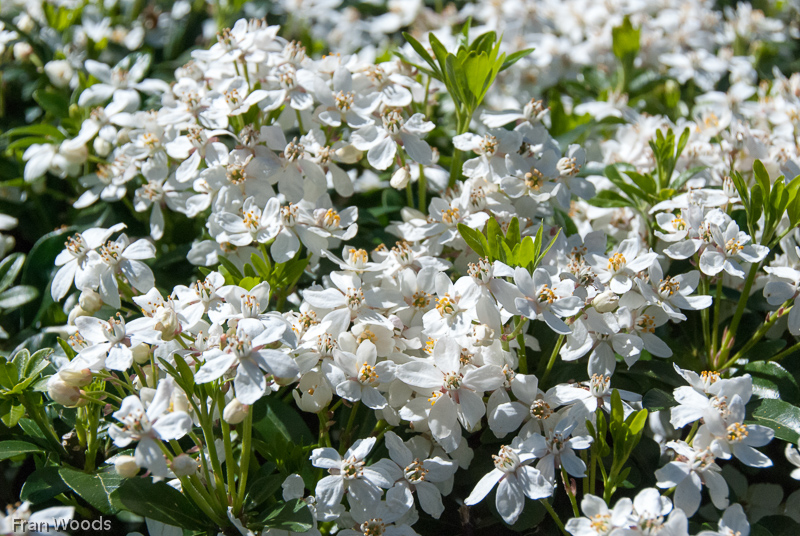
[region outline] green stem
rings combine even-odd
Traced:
[[[351,410],[345,430],[341,437],[339,448],[339,453],[342,454],[346,451],[349,445],[352,433],[352,429],[354,425],[356,416],[358,412],[360,405],[360,400],[353,405]]]
[[[98,441],[97,434],[99,426],[99,414],[100,408],[96,407],[87,407],[88,419],[88,424],[87,429],[88,433],[87,442],[87,450],[84,467],[86,472],[94,471],[96,455],[98,448]]]
[[[409,182],[407,183],[405,188],[406,192],[406,202],[408,207],[412,208],[414,207],[413,192],[412,188],[413,188],[411,181],[409,179]]]
[[[709,309],[705,308],[700,311],[701,316],[705,353],[705,359],[707,363],[711,364],[713,360],[712,356],[710,328],[710,316]],[[699,293],[705,295],[709,295],[709,280],[704,276],[700,279]]]
[[[765,322],[739,351],[724,364],[719,370],[723,370],[733,365],[747,353],[751,348],[756,345],[772,327],[780,317],[787,313],[791,310],[792,306],[784,307],[770,314]]]
[[[252,428],[253,416],[253,408],[251,407],[247,413],[243,424],[240,471],[237,496],[234,502],[234,512],[239,515],[242,509],[249,470],[249,465],[251,449]]]
[[[26,410],[51,444],[53,448],[58,454],[61,459],[68,459],[69,455],[59,439],[57,434],[44,413],[41,403],[33,403],[26,393],[20,398]]]
[[[521,374],[528,374],[528,369],[526,349],[524,337],[524,333],[521,328],[526,321],[521,315],[516,320],[516,324],[515,329],[512,333],[516,338],[518,346],[517,352],[518,354],[518,367]]]
[[[565,340],[565,335],[561,334],[559,337],[554,347],[549,360],[544,371],[540,379],[540,386],[545,385],[546,381],[550,374],[554,365],[559,352]]]
[[[565,468],[562,466],[561,468],[563,483],[573,509],[573,513],[575,517],[580,517],[580,513],[577,502],[576,498],[572,490],[570,480]]]
[[[720,356],[719,360],[715,360],[714,364],[714,370],[720,370],[716,367],[719,362],[726,362],[731,349],[734,338],[745,309],[753,283],[760,266],[760,262],[752,264],[746,280],[735,312],[731,323],[721,347]]]
[[[233,454],[231,435],[230,427],[226,421],[220,417],[220,421],[225,452],[226,467],[228,498],[231,503],[235,493],[235,475],[237,471],[236,463]],[[219,407],[222,408],[222,404],[218,403]]]
[[[800,351],[800,341],[787,349],[779,353],[770,359],[770,361],[778,361],[796,352]]]
[[[567,532],[563,523],[555,511],[546,499],[539,499],[540,502],[544,507],[555,523],[558,527],[561,533],[565,536],[570,536]]]
[[[711,355],[715,356],[718,351],[719,326],[721,322],[720,315],[720,310],[722,298],[723,277],[719,274],[716,287],[716,293],[714,301],[714,324],[711,328],[712,332]]]
[[[418,206],[420,211],[424,213],[426,212],[426,208],[427,180],[424,171],[424,167],[421,163],[419,166],[419,173],[418,196]]]

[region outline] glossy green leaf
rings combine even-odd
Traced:
[[[107,514],[115,514],[119,509],[112,499],[111,495],[125,480],[115,472],[90,474],[68,467],[60,467],[59,475],[64,483],[82,498],[102,513]]]
[[[70,489],[62,480],[59,473],[60,468],[56,466],[46,466],[38,469],[31,474],[26,480],[21,491],[20,498],[24,501],[29,501],[35,504],[47,501],[62,493],[66,492]]]
[[[202,530],[211,526],[210,522],[194,505],[189,499],[176,489],[163,482],[154,482],[147,478],[131,478],[124,481],[114,492],[114,501],[135,514],[171,525],[191,530]]]
[[[772,428],[775,433],[776,438],[794,443],[800,442],[800,408],[782,400],[774,399],[763,399],[752,415],[756,423]]]

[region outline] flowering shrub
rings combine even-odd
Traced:
[[[721,7],[709,2],[488,1],[433,7],[417,1],[360,4],[295,0],[277,3],[47,2],[5,2],[0,10],[2,72],[0,330],[6,352],[0,360],[0,454],[8,512],[0,517],[0,534],[88,530],[147,531],[151,534],[328,534],[382,536],[532,532],[578,535],[792,535],[800,533],[800,341],[800,76],[797,72],[799,5],[785,2]]]

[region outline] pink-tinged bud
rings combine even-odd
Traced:
[[[80,370],[75,370],[63,369],[57,374],[63,382],[72,387],[82,387],[87,385],[93,381],[91,369],[85,368]]]
[[[57,374],[50,378],[47,383],[48,395],[52,400],[61,405],[67,407],[76,407],[86,402],[80,399],[81,394],[81,390],[77,387],[68,384]]]

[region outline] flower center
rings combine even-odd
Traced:
[[[667,276],[666,279],[660,280],[659,287],[659,293],[663,296],[670,297],[674,295],[680,288],[680,283],[676,280],[671,277],[672,276]]]
[[[737,443],[743,441],[749,434],[746,426],[741,423],[734,423],[728,426],[726,433],[727,440],[732,443]]]
[[[424,480],[428,472],[428,470],[424,468],[422,463],[419,459],[415,459],[413,462],[404,469],[404,475],[406,479],[410,482],[414,484]]]
[[[454,302],[450,298],[449,294],[446,293],[445,295],[437,299],[437,303],[436,308],[443,317],[453,315],[456,311]]]
[[[625,258],[622,254],[617,252],[612,255],[609,259],[607,268],[611,271],[618,272],[624,267],[627,262]]]
[[[494,464],[497,469],[506,473],[514,473],[521,463],[518,456],[511,447],[504,445],[500,449],[498,454],[492,456]]]
[[[424,309],[428,307],[431,301],[431,295],[423,291],[418,291],[413,294],[411,306],[415,308],[420,310]]]
[[[356,460],[355,457],[351,457],[343,462],[341,467],[342,475],[346,480],[351,480],[359,478],[363,475],[363,468],[365,464],[364,461]]]
[[[542,399],[537,399],[533,401],[530,407],[530,413],[532,417],[540,420],[544,420],[550,417],[554,413],[550,405]]]
[[[360,528],[364,536],[383,536],[385,532],[386,526],[381,519],[374,518],[361,524]]]

